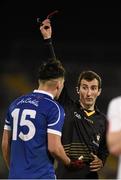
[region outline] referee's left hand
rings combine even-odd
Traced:
[[[90,171],[95,172],[100,170],[103,166],[102,160],[99,158],[98,157],[98,156],[92,153],[90,154],[92,155],[94,159],[90,164]]]

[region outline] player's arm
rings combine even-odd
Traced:
[[[70,159],[66,154],[64,150],[63,146],[61,142],[62,129],[64,121],[65,114],[63,109],[58,103],[54,103],[51,108],[49,108],[48,116],[47,120],[48,124],[47,130],[48,140],[48,150],[53,157],[57,159],[55,160],[61,160],[64,164],[68,166],[69,164],[70,166]]]
[[[109,124],[107,132],[107,142],[110,153],[117,156],[117,155],[121,155],[121,123],[120,119],[121,120],[120,103],[120,98],[114,98],[109,104],[107,112],[107,116]]]
[[[3,133],[2,142],[2,149],[3,157],[8,168],[9,170],[10,162],[10,152],[11,138],[11,131],[7,130],[4,129]]]
[[[121,131],[113,132],[108,131],[107,136],[107,141],[110,153],[117,156],[121,154]]]
[[[61,136],[55,134],[49,133],[48,134],[48,149],[52,156],[58,160],[61,160],[64,164],[68,166],[69,164],[70,166],[70,160],[68,156],[67,156],[61,143]]]

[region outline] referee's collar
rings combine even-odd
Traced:
[[[42,90],[35,90],[32,92],[36,93],[40,93],[45,94],[49,96],[53,99],[54,99],[54,96],[52,94]]]

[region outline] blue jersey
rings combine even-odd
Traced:
[[[53,99],[51,95],[42,91],[36,90],[29,94],[28,94],[17,99],[10,105],[6,117],[4,129],[11,130],[12,134],[11,150],[10,161],[10,165],[9,178],[13,179],[14,178],[29,178],[38,179],[36,178],[45,179],[51,179],[55,178],[55,173],[53,164],[53,160],[52,156],[48,153],[47,138],[47,133],[51,133],[56,134],[61,136],[61,132],[64,120],[64,111],[62,107]]]

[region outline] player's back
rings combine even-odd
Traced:
[[[37,178],[50,179],[54,178],[53,158],[52,158],[48,152],[47,147],[47,133],[48,119],[50,110],[54,110],[55,106],[55,104],[51,97],[46,94],[38,93],[33,92],[33,93],[23,96],[14,101],[10,106],[8,112],[7,116],[6,121],[12,130],[11,154],[10,169],[9,178],[33,178],[33,179]]]

